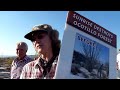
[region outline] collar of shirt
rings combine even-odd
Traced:
[[[34,68],[42,67],[41,66],[40,60],[41,60],[45,63],[47,64],[47,62],[40,57],[38,59],[37,57],[35,64],[34,63]],[[57,64],[58,59],[58,55],[53,62],[52,64]]]
[[[28,58],[27,54],[22,60],[19,60],[17,57],[14,61],[14,63],[26,62]]]
[[[44,66],[47,65],[48,62],[44,60],[40,57],[38,58],[37,59],[34,66],[36,67],[34,68],[42,67],[44,64]]]
[[[14,60],[16,61],[22,61],[27,59],[27,54],[23,59],[19,59],[18,57]]]
[[[37,58],[35,64],[34,63],[34,68],[38,68],[40,65],[39,59],[42,57],[38,57],[40,58]]]

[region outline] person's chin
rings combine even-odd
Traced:
[[[39,52],[37,53],[42,53],[42,50],[40,49],[36,50]]]

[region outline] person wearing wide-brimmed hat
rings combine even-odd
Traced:
[[[25,65],[24,67],[20,78],[23,79],[46,79],[44,78],[49,79],[53,79],[55,74],[56,67],[58,59],[58,57],[60,49],[60,45],[61,43],[59,39],[59,32],[51,27],[50,25],[46,24],[41,24],[43,25],[38,25],[33,27],[31,32],[30,32],[24,36],[27,39],[31,41],[32,41],[34,47],[38,55],[38,57],[33,61]]]

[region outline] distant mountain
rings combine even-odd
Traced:
[[[35,55],[28,55],[30,58],[34,59],[35,57]]]
[[[3,56],[3,58],[8,57],[17,57],[13,55],[0,55],[1,59]]]
[[[8,58],[12,57],[13,58],[18,57],[14,55],[0,55],[0,58]],[[28,55],[29,57],[34,58],[36,56],[34,55]]]

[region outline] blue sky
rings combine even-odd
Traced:
[[[63,36],[65,24],[68,11],[0,11],[0,55],[16,55],[15,48],[17,42],[22,41],[26,42],[28,44],[29,48],[28,52],[27,53],[28,55],[33,54],[35,54],[35,51],[31,42],[28,40],[24,38],[24,35],[31,31],[31,28],[36,25],[41,24],[49,24],[53,26],[53,28],[57,29],[59,31],[60,35],[60,37],[61,41]],[[75,11],[78,13],[84,16],[94,22],[98,24],[108,30],[117,35],[117,51],[120,47],[120,41],[118,40],[120,36],[119,34],[120,30],[120,11]]]

